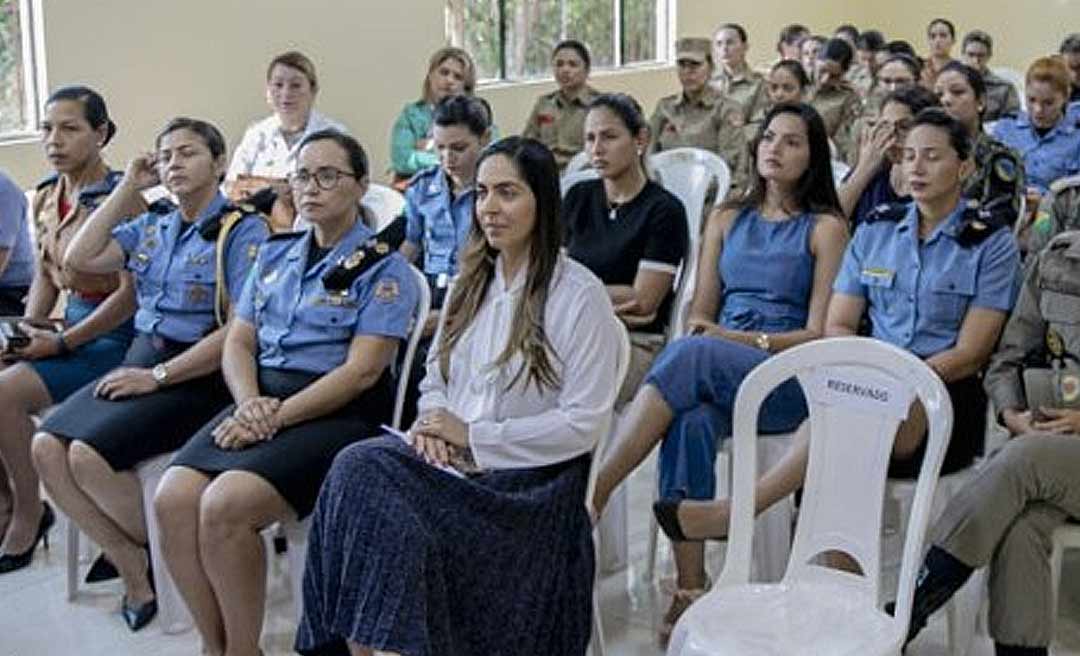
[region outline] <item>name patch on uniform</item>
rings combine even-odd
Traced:
[[[537,123],[540,125],[552,124],[555,120],[554,116],[549,114],[539,114],[537,117]]]
[[[400,289],[397,280],[390,278],[383,278],[377,282],[374,294],[375,298],[381,302],[388,303],[396,300],[400,293]]]
[[[891,285],[895,276],[895,271],[889,269],[878,267],[869,267],[861,269],[860,282],[867,285],[887,287]]]
[[[207,286],[196,284],[188,285],[186,297],[190,304],[194,306],[201,306],[210,300],[211,294]]]

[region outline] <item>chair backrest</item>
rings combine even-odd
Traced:
[[[377,223],[374,228],[375,232],[379,232],[388,225],[402,213],[406,202],[403,195],[390,187],[381,184],[371,183],[366,193],[361,200],[361,204],[373,212],[376,218]]]
[[[410,374],[418,345],[422,337],[425,324],[430,313],[431,295],[427,280],[424,274],[414,266],[408,266],[413,273],[419,291],[416,310],[410,332],[400,370],[393,411],[392,426],[397,429],[404,430],[400,424],[403,414]]]
[[[617,367],[610,395],[610,403],[614,404],[622,387],[628,372],[631,356],[631,343],[628,329],[620,319],[613,317],[619,333],[619,339],[620,349]],[[589,477],[586,495],[586,500],[590,505],[599,469],[596,455],[604,453],[605,443],[611,432],[611,423],[600,432],[600,437],[593,449],[593,461],[590,467]]]
[[[594,169],[588,168],[564,174],[560,180],[561,195],[565,197],[568,192],[573,186],[582,181],[595,179],[599,178],[599,173]]]
[[[832,172],[834,180],[834,185],[839,189],[845,178],[848,174],[850,170],[850,166],[846,163],[838,159],[832,159],[831,162]]]
[[[880,574],[880,541],[887,468],[897,428],[908,413],[911,402],[917,397],[925,407],[929,426],[925,457],[921,468],[905,540],[896,615],[896,630],[906,630],[910,616],[915,577],[922,553],[935,488],[952,426],[952,407],[944,385],[926,364],[910,353],[886,343],[863,337],[841,337],[814,341],[784,351],[763,362],[745,378],[737,394],[734,411],[734,478],[732,523],[725,567],[718,586],[745,584],[749,580],[752,540],[758,411],[769,392],[794,375],[804,390],[809,409],[810,452],[798,525],[784,582],[827,581],[842,585],[860,600],[873,608],[877,603]],[[864,577],[819,565],[820,555],[838,550],[856,561]]]
[[[588,154],[586,151],[581,151],[574,155],[567,164],[563,172],[564,176],[586,169],[591,166]]]
[[[667,338],[669,342],[684,335],[686,331],[686,324],[695,289],[699,250],[696,240],[691,239],[686,256],[679,270],[678,277],[676,281],[674,297],[671,306],[667,332]]]
[[[993,73],[1012,84],[1016,88],[1022,109],[1026,106],[1025,89],[1025,78],[1024,74],[1014,69],[1003,67],[996,67],[991,69]]]
[[[731,172],[726,162],[719,156],[709,151],[697,148],[683,147],[657,153],[649,158],[649,166],[658,177],[662,186],[682,201],[686,212],[691,243],[696,244],[700,233],[706,195],[712,181],[716,180],[716,196],[714,204],[719,204],[726,196],[731,186]]]

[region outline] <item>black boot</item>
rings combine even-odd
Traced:
[[[1048,656],[1048,647],[1030,647],[1007,645],[995,642],[995,652],[996,656]]]
[[[959,588],[963,586],[974,570],[941,548],[934,546],[928,552],[918,578],[914,595],[912,613],[905,645],[911,642],[926,625],[930,616],[946,603]],[[885,610],[890,614],[894,613],[895,603],[886,604]]]

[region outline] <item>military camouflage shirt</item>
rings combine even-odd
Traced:
[[[584,126],[588,105],[600,93],[586,85],[575,97],[567,100],[559,90],[538,97],[521,135],[536,139],[547,145],[554,155],[559,169],[561,172],[573,156],[584,149]]]
[[[983,115],[983,120],[988,122],[995,121],[1007,114],[1017,115],[1021,110],[1020,98],[1016,87],[1010,82],[989,71],[983,75],[986,88],[985,101],[985,107]]]
[[[743,119],[745,124],[768,102],[765,75],[748,67],[743,72],[733,75],[726,72],[721,68],[710,82],[711,87],[723,96],[736,102],[743,110]]]
[[[974,144],[973,157],[976,168],[975,172],[966,180],[963,191],[965,198],[978,201],[982,207],[988,209],[995,220],[1005,221],[1010,227],[1015,223],[1025,191],[1025,181],[1023,160],[1015,151],[980,130]]]
[[[1035,220],[1028,237],[1028,253],[1037,254],[1057,235],[1063,232],[1080,230],[1080,175],[1061,179],[1052,184],[1048,195],[1044,196],[1037,212]]]
[[[740,107],[732,101],[719,95],[711,89],[707,89],[698,100],[692,102],[682,93],[664,97],[658,103],[650,121],[652,136],[652,153],[679,147],[696,147],[715,153],[724,159],[732,172],[732,188],[745,189],[748,162],[748,152],[744,129],[744,118]]]

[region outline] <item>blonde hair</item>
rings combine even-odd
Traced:
[[[447,46],[439,49],[431,56],[426,74],[423,79],[420,98],[423,102],[430,103],[434,102],[434,93],[430,86],[430,74],[448,59],[453,59],[457,61],[463,66],[465,75],[464,86],[465,94],[472,95],[475,89],[477,78],[475,65],[471,56],[463,49],[451,46]]]
[[[1050,84],[1055,90],[1068,98],[1071,85],[1069,72],[1068,68],[1060,55],[1040,57],[1034,61],[1028,69],[1025,76],[1025,84],[1029,85],[1033,82],[1042,82]]]
[[[270,62],[267,68],[266,78],[269,83],[274,67],[278,65],[282,65],[300,71],[308,80],[313,93],[318,91],[318,80],[315,66],[311,59],[298,51],[290,51],[276,56]]]

